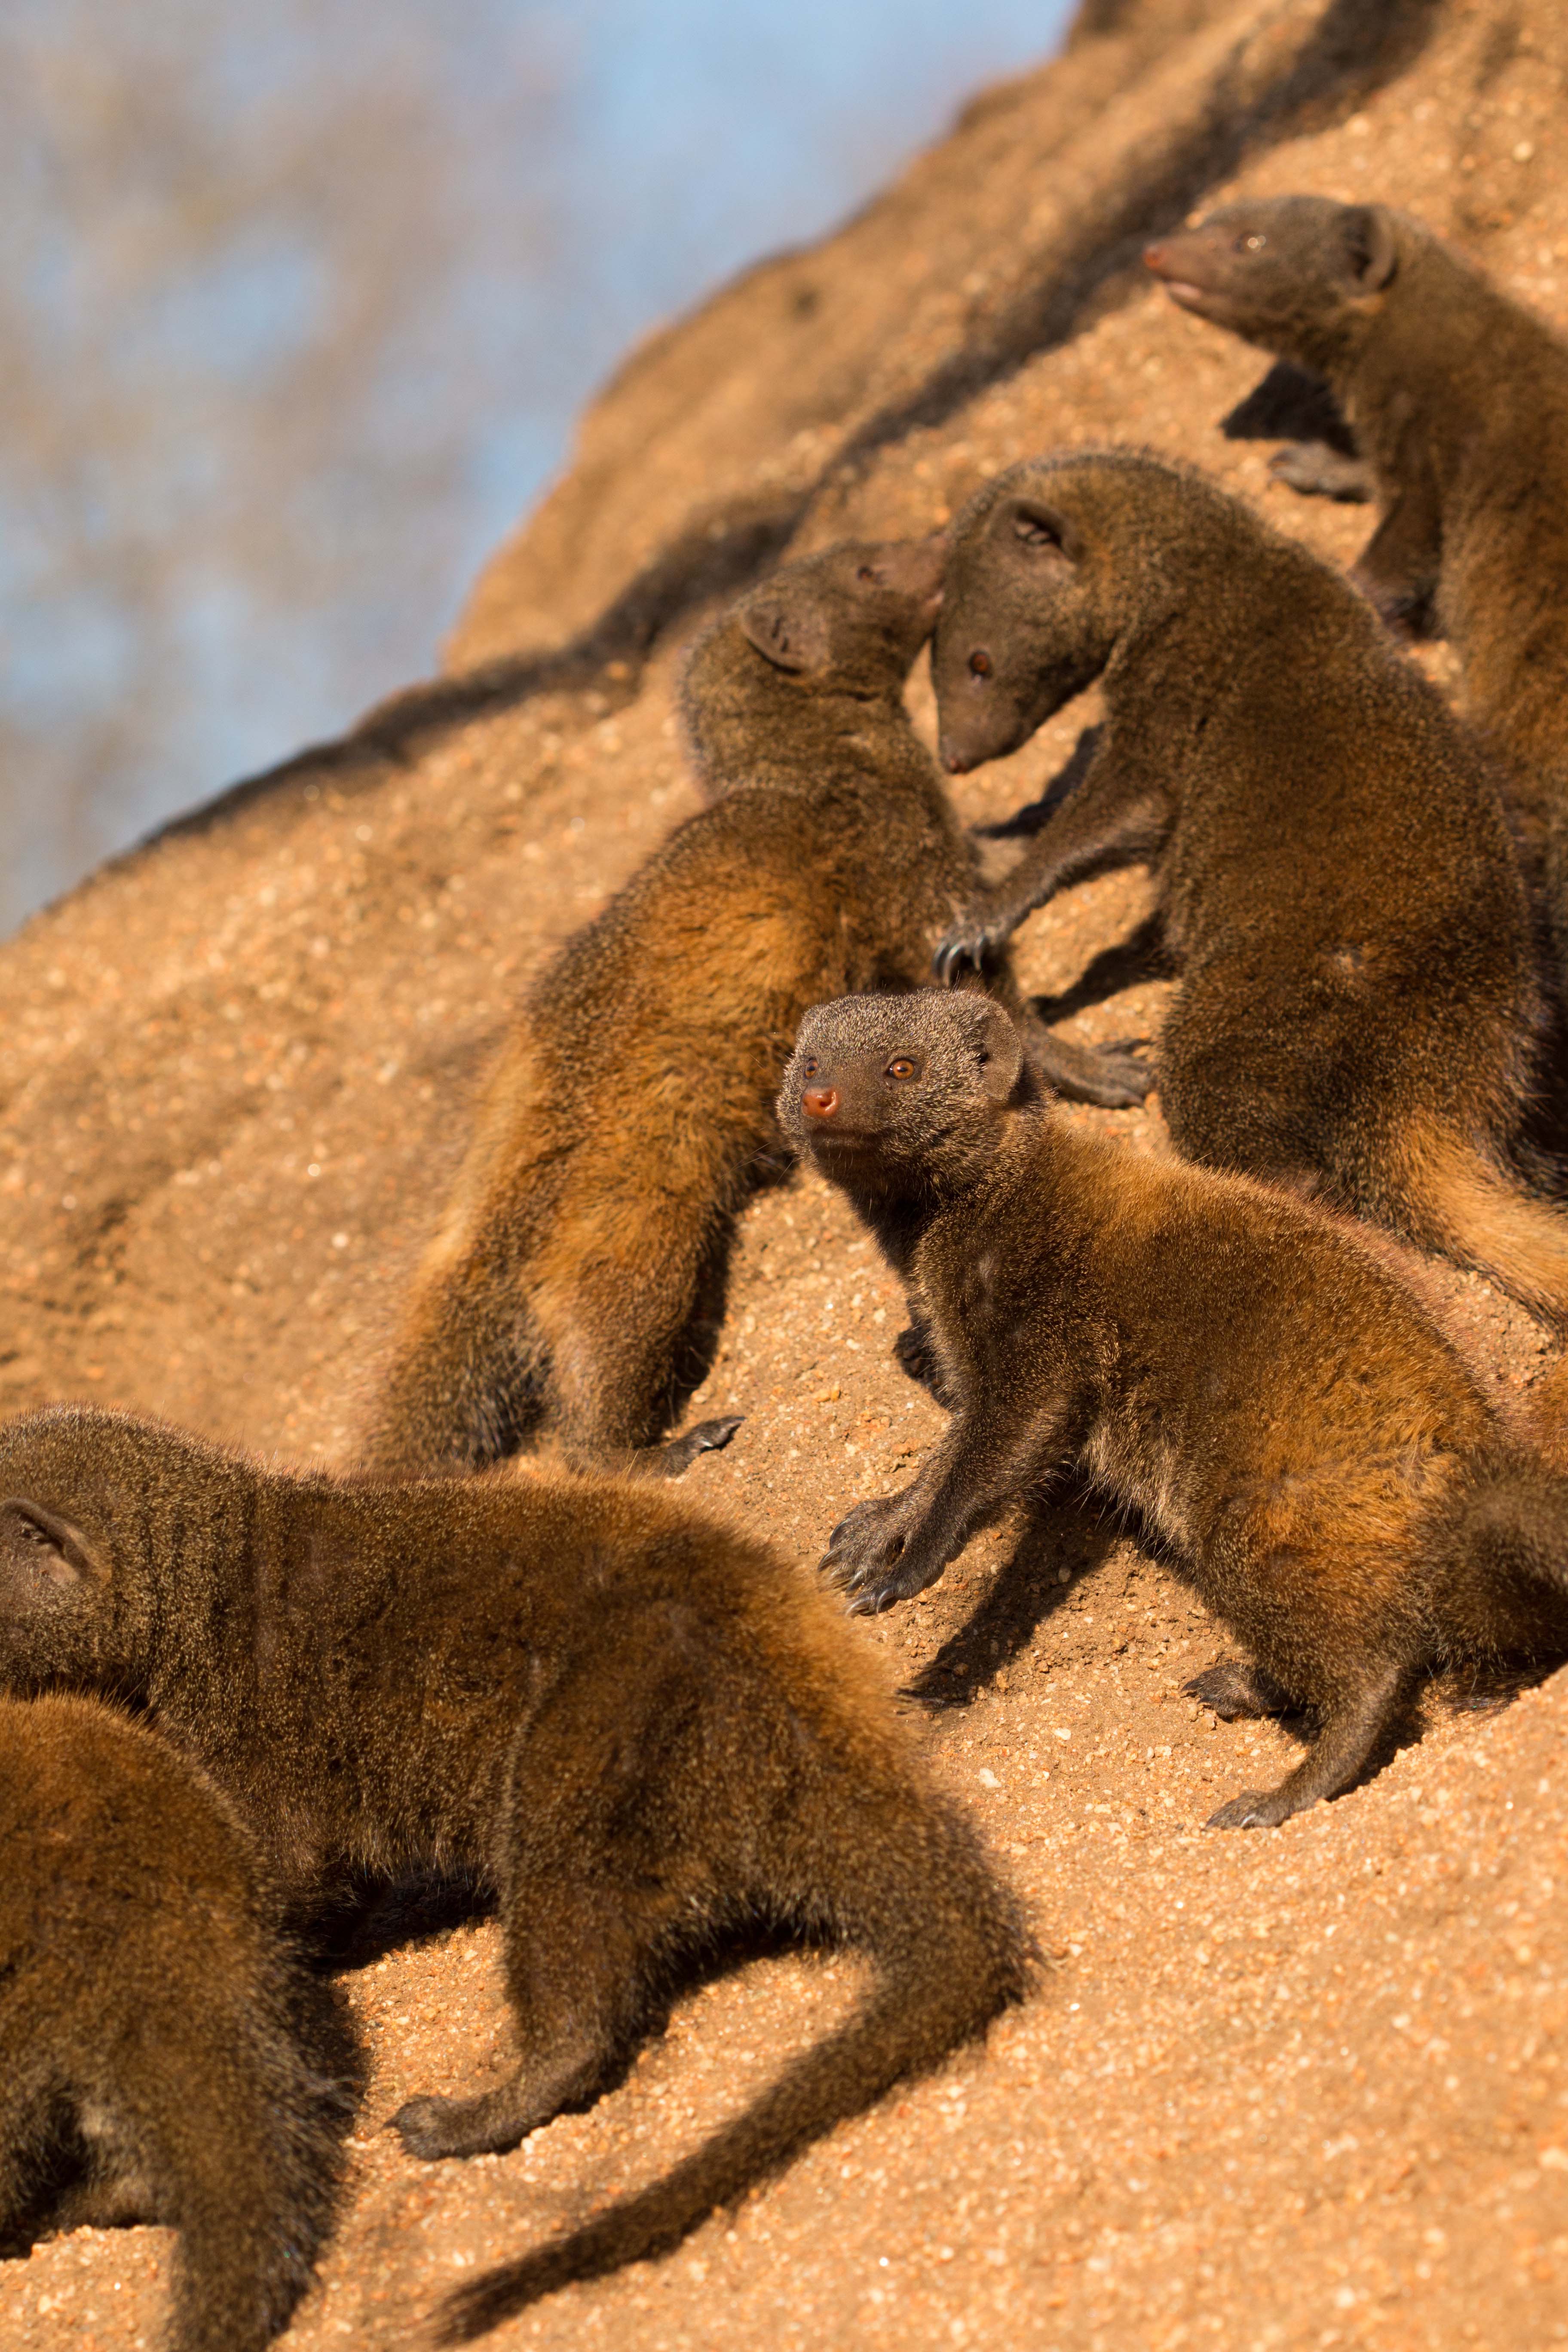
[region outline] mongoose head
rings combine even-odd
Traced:
[[[1051,715],[1100,675],[1133,617],[1152,620],[1158,595],[1174,592],[1163,571],[1166,549],[1182,545],[1181,505],[1194,497],[1195,478],[1134,452],[1105,451],[1043,457],[1014,467],[983,488],[957,519],[932,656],[942,762],[957,774],[1015,751]]]
[[[139,1459],[142,1439],[160,1433],[116,1414],[60,1407],[22,1417],[0,1430],[0,1688],[26,1694],[56,1685],[133,1700],[139,1697],[151,1596],[117,1572],[117,1525],[143,1520],[158,1479],[153,1461]]]
[[[943,533],[920,541],[843,542],[784,569],[740,599],[726,618],[742,636],[757,664],[808,693],[817,687],[847,685],[872,692],[900,687],[931,631],[941,602],[948,541]]]
[[[777,1102],[784,1130],[828,1178],[858,1200],[922,1198],[963,1191],[984,1172],[994,1151],[1009,1107],[1037,1092],[1016,1027],[1003,1008],[986,997],[939,989],[890,996],[851,996],[815,1006],[803,1019]]]
[[[1352,356],[1380,312],[1400,264],[1400,223],[1384,205],[1342,204],[1321,197],[1299,196],[1239,204],[1223,208],[1194,228],[1161,238],[1145,248],[1144,260],[1180,306],[1271,352],[1325,373]]]

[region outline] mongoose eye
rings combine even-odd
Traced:
[[[1267,243],[1267,236],[1262,233],[1253,232],[1237,238],[1236,250],[1250,253],[1263,249]]]
[[[978,678],[984,678],[992,676],[993,663],[988,654],[981,648],[971,655],[968,665],[970,674]]]
[[[906,1080],[916,1076],[916,1066],[913,1060],[907,1056],[897,1056],[889,1064],[887,1075],[896,1079]]]
[[[858,569],[857,577],[859,582],[870,584],[883,584],[883,574],[871,564],[863,564]]]
[[[805,1060],[803,1066],[803,1073],[806,1077],[811,1077],[816,1075],[818,1065],[816,1056],[808,1056]]]
[[[1014,518],[1013,529],[1016,539],[1022,544],[1032,549],[1060,546],[1060,534],[1039,516],[1021,513]]]

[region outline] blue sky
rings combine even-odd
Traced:
[[[0,37],[0,332],[20,359],[0,400],[0,746],[5,761],[0,921],[9,923],[166,814],[351,719],[375,696],[426,670],[478,566],[565,458],[574,415],[631,340],[760,254],[826,231],[943,127],[973,89],[1049,55],[1070,11],[1062,0],[794,0],[787,9],[747,0],[276,0],[265,12],[221,0],[9,0]]]

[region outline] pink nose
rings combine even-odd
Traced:
[[[809,1089],[803,1094],[803,1107],[808,1115],[815,1118],[828,1118],[834,1115],[838,1106],[839,1098],[837,1088],[828,1087]]]

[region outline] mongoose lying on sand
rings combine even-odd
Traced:
[[[950,973],[982,955],[1061,887],[1108,864],[1141,859],[1154,868],[1165,943],[1181,974],[1156,1054],[1162,1105],[1176,1145],[1191,1159],[1293,1183],[1488,1274],[1552,1322],[1568,1317],[1568,1219],[1528,1194],[1517,1174],[1540,1019],[1528,906],[1500,803],[1485,761],[1436,691],[1398,650],[1346,581],[1201,477],[1137,454],[1111,452],[1042,459],[1012,468],[984,489],[960,518],[933,656],[944,758],[957,771],[1013,750],[1072,696],[1100,677],[1107,712],[1086,772],[1009,876],[943,946],[940,967]]]
[[[1326,378],[1370,469],[1381,518],[1356,571],[1387,617],[1418,633],[1434,626],[1452,641],[1463,662],[1468,712],[1508,764],[1510,799],[1519,811],[1527,850],[1538,854],[1551,812],[1568,812],[1568,341],[1419,223],[1384,206],[1300,196],[1235,205],[1147,248],[1145,258],[1182,307]]]
[[[1142,1517],[1181,1572],[1247,1646],[1253,1664],[1222,1664],[1187,1686],[1227,1715],[1303,1706],[1319,1718],[1315,1744],[1278,1790],[1241,1795],[1213,1815],[1213,1826],[1270,1825],[1352,1785],[1386,1749],[1424,1673],[1458,1660],[1555,1662],[1568,1656],[1568,1486],[1508,1437],[1462,1361],[1368,1237],[1277,1189],[1134,1154],[1069,1126],[1042,1097],[1006,1015],[981,999],[927,995],[827,1004],[805,1017],[779,1099],[782,1124],[850,1199],[906,1283],[954,1409],[950,1427],[907,1490],[861,1505],[835,1530],[825,1565],[867,1612],[915,1595],[1006,1505],[1072,1464]]]
[[[667,2249],[707,2214],[908,2073],[935,2064],[1024,1990],[1027,1947],[1011,1900],[990,1876],[966,1820],[929,1786],[874,1675],[820,1593],[770,1550],[697,1517],[656,1486],[555,1475],[381,1484],[272,1474],[175,1431],[112,1414],[60,1409],[0,1429],[0,1685],[118,1692],[205,1766],[247,1819],[299,1910],[353,1873],[469,1872],[499,1895],[508,1991],[523,2056],[511,2080],[474,2098],[416,2097],[395,2118],[408,2148],[429,2158],[500,2149],[618,2079],[683,1962],[733,1929],[780,1928],[865,1952],[877,1975],[859,2013],[659,2182],[459,2295],[450,2332],[470,2336],[556,2286]]]
[[[326,1986],[305,1975],[279,1940],[252,1843],[207,1777],[156,1735],[89,1701],[48,1696],[27,1703],[0,1698],[0,2249],[18,2252],[49,2229],[148,2221],[179,2231],[168,2341],[173,2352],[258,2352],[289,2320],[332,2219],[352,2090],[333,2071],[343,2040]],[[9,1615],[25,1590],[46,1610],[66,1600],[53,1549],[19,1504],[5,1504],[0,1609]]]
[[[656,1442],[708,1370],[721,1321],[735,1215],[784,1156],[771,1106],[801,1011],[826,994],[928,983],[932,948],[976,887],[976,857],[901,700],[905,677],[931,631],[940,591],[943,543],[842,546],[794,566],[741,601],[694,649],[684,691],[687,720],[714,803],[683,824],[533,985],[499,1066],[440,1228],[416,1276],[365,1448],[372,1466],[392,1472],[477,1467],[542,1434],[601,1463]],[[1150,1073],[1047,1037],[1035,1040],[1057,1085],[1114,1103],[1142,1098]],[[732,1431],[734,1422],[702,1423],[662,1454],[670,1471]],[[1018,1002],[1005,972],[997,992]]]

